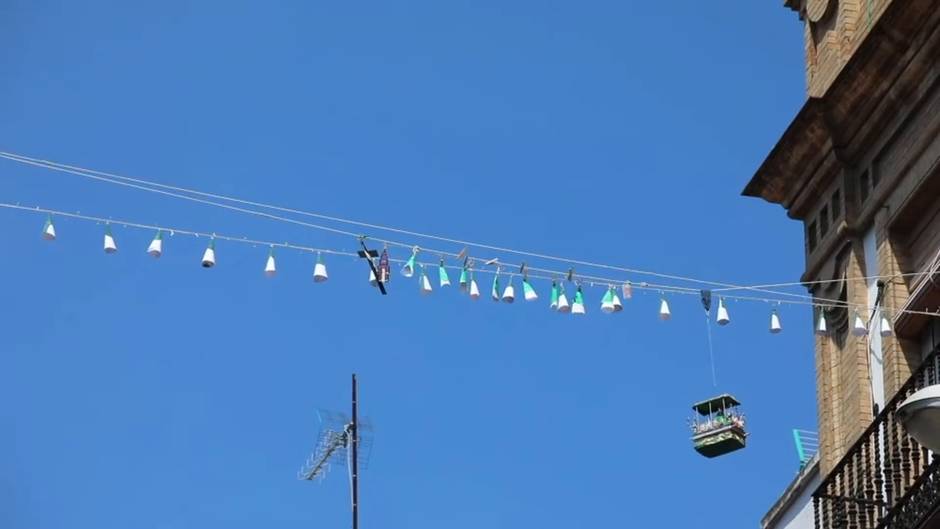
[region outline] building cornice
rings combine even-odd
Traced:
[[[854,166],[869,152],[872,143],[894,119],[898,104],[898,96],[917,84],[920,79],[929,74],[929,66],[911,60],[931,36],[920,30],[929,19],[918,14],[931,11],[932,0],[910,0],[906,2],[891,2],[822,97],[808,99],[743,191],[743,195],[762,198],[785,207],[790,217],[800,219],[808,213],[805,208],[811,201],[799,199],[813,196],[839,174],[840,166]],[[839,163],[821,169],[828,158]]]

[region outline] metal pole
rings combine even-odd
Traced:
[[[352,453],[352,513],[353,521],[352,525],[353,529],[358,529],[358,434],[357,411],[358,407],[357,396],[357,384],[356,375],[352,374],[352,404],[351,437]]]

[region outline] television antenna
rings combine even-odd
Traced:
[[[318,417],[320,421],[320,431],[314,452],[308,457],[298,474],[298,479],[310,481],[323,479],[333,465],[348,466],[351,492],[353,529],[358,529],[359,496],[358,492],[359,472],[360,466],[367,467],[372,444],[372,427],[370,421],[358,418],[358,385],[356,375],[352,374],[352,402],[351,417],[341,413],[322,410],[318,410]]]

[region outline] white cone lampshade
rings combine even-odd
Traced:
[[[628,300],[632,298],[632,283],[628,282],[622,285],[622,293],[623,299]]]
[[[450,286],[451,283],[445,265],[442,259],[439,266],[439,283],[440,287]]]
[[[885,315],[882,315],[880,322],[880,335],[883,337],[890,337],[893,333],[891,325],[889,321]]]
[[[506,287],[503,292],[502,297],[502,301],[509,303],[513,303],[515,299],[515,295],[514,286],[511,281]]]
[[[557,283],[553,280],[550,298],[550,309],[555,310],[558,308],[559,296],[559,289]]]
[[[409,258],[404,266],[402,267],[401,272],[403,276],[408,278],[413,277],[415,269],[416,264],[416,260],[417,250],[414,250],[412,254]]]
[[[420,291],[422,295],[429,295],[432,291],[432,287],[428,276],[426,272],[425,272],[422,267],[422,271],[420,279]]]
[[[820,336],[824,336],[828,334],[828,330],[824,310],[820,307],[817,323],[815,330],[815,333]]]
[[[723,301],[723,299],[719,298],[719,302],[717,310],[716,320],[717,324],[722,326],[726,325],[730,322],[730,318],[726,307]]]
[[[613,297],[612,301],[614,312],[619,312],[623,311],[623,305],[618,295],[617,294],[615,289],[612,289]]]
[[[51,241],[56,239],[56,232],[51,215],[46,218],[43,227],[42,235],[43,239]]]
[[[524,297],[525,301],[534,301],[538,299],[538,295],[527,279],[523,279],[523,287]]]
[[[151,242],[148,248],[147,253],[153,257],[158,259],[162,254],[162,231],[158,230]]]
[[[269,252],[264,270],[264,274],[268,277],[273,277],[277,274],[276,262],[274,254],[274,250],[272,246]]]
[[[559,288],[559,292],[557,304],[557,308],[558,312],[563,313],[570,313],[572,310],[562,284]]]
[[[480,293],[479,288],[476,281],[475,281],[471,274],[469,284],[469,295],[472,300],[476,300],[480,298]]]
[[[867,326],[858,311],[856,311],[852,331],[852,335],[859,337],[864,336],[868,334],[868,330]]]
[[[205,268],[209,268],[213,267],[216,263],[215,248],[214,239],[209,241],[209,243],[204,253],[201,264]]]
[[[575,297],[574,302],[571,307],[571,313],[573,314],[584,315],[586,312],[584,301],[583,294],[581,287],[578,287]]]
[[[322,259],[321,255],[318,252],[317,261],[314,268],[313,278],[314,282],[320,283],[324,282],[328,280],[328,275],[326,266]]]
[[[601,311],[606,314],[614,313],[615,309],[613,302],[614,291],[612,287],[609,287],[605,293],[602,299],[601,306]]]
[[[773,334],[777,334],[781,332],[782,328],[779,316],[775,309],[771,314],[770,328],[769,331]]]
[[[375,287],[379,284],[376,277],[370,266],[369,277],[369,282],[371,286]]]
[[[109,254],[117,252],[117,246],[114,238],[111,231],[110,226],[106,226],[105,230],[103,248],[105,252]]]
[[[666,299],[662,297],[661,301],[659,313],[659,318],[664,321],[671,319],[671,313],[670,308]]]

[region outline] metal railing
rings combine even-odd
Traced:
[[[923,387],[940,383],[940,349],[936,349],[926,358],[822,482],[813,495],[815,525],[816,529],[914,529],[928,517],[940,503],[940,461],[905,432],[897,416],[897,410],[905,399]]]

